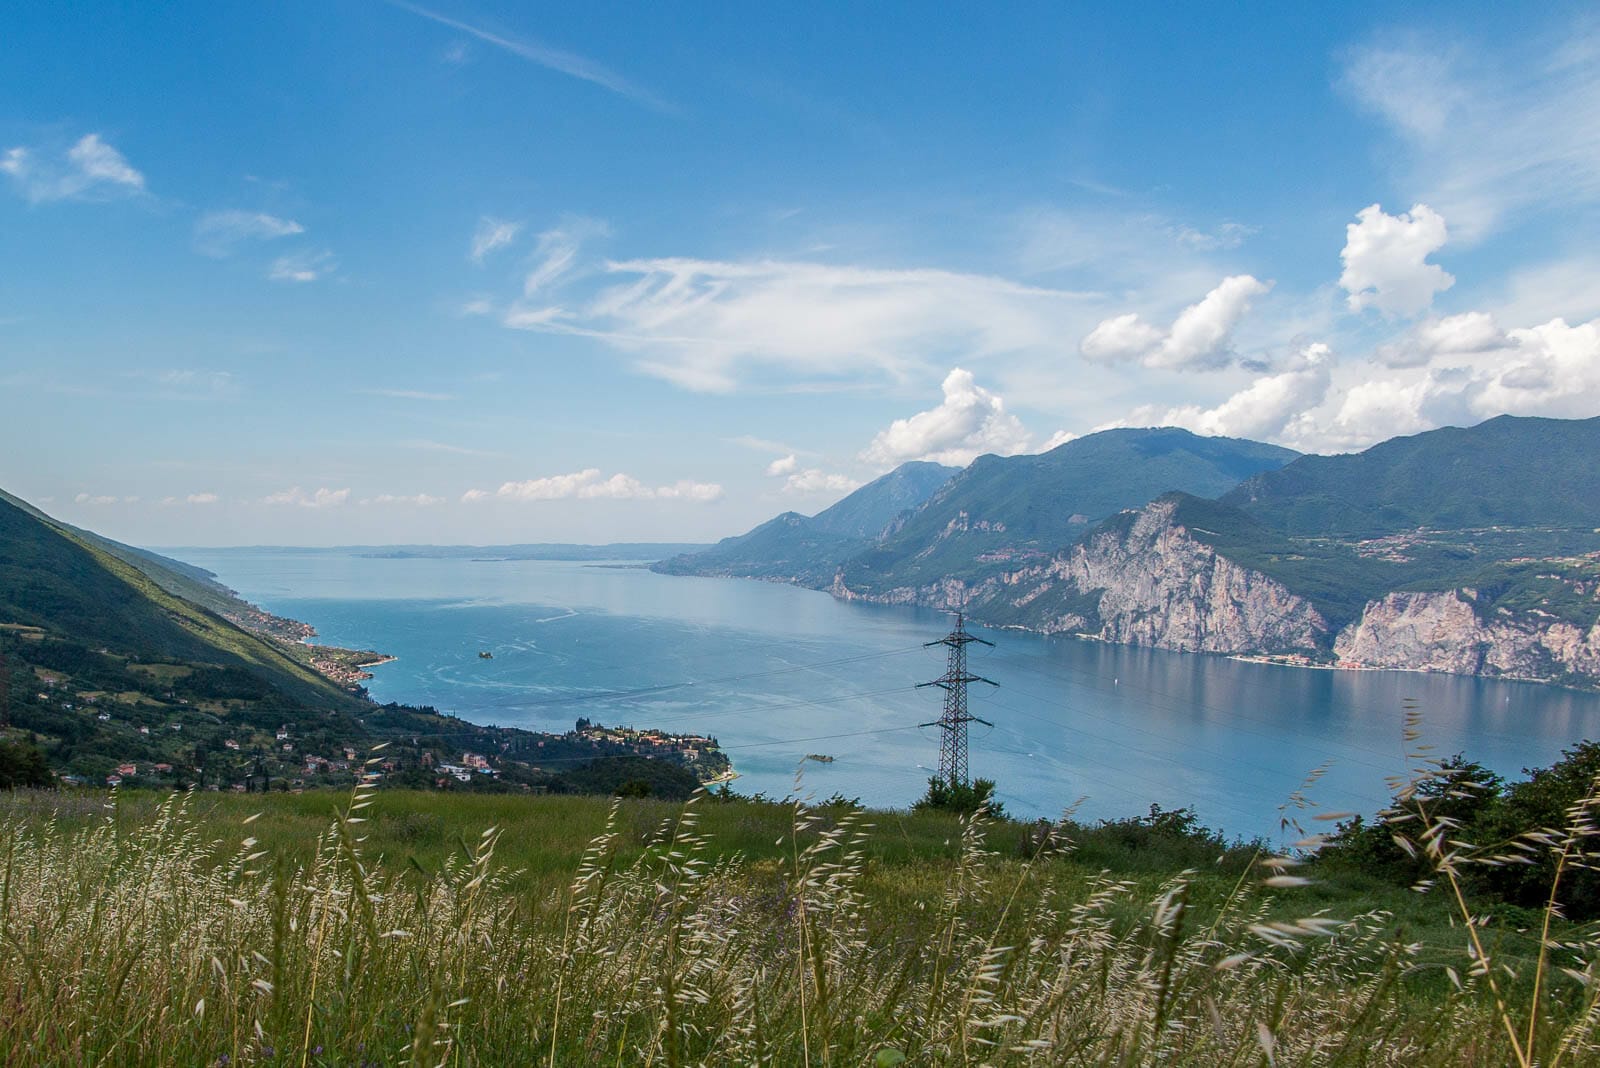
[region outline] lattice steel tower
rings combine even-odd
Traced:
[[[946,673],[941,678],[918,684],[919,688],[936,685],[945,691],[943,712],[939,720],[920,725],[941,727],[941,745],[938,777],[949,786],[968,785],[968,723],[975,721],[993,727],[989,721],[970,715],[968,710],[967,683],[982,682],[997,686],[992,680],[972,674],[967,669],[966,646],[974,641],[992,647],[993,643],[964,631],[964,612],[957,611],[955,629],[948,635],[924,646],[944,645],[949,647]]]

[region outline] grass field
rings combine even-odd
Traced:
[[[351,795],[14,794],[0,802],[0,1064],[828,1064],[1594,1064],[1588,933],[1557,923],[1540,954],[1540,933],[1464,925],[1451,894],[1402,891],[1352,875],[1314,882],[1248,845],[1070,826],[1042,852],[1038,828],[937,815],[700,798],[688,805],[578,797],[452,796],[361,788]]]

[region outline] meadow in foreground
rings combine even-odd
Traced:
[[[656,1065],[1133,1064],[1585,1064],[1597,1057],[1594,942],[1551,910],[1549,928],[1517,932],[1474,917],[1452,871],[1466,860],[1444,826],[1421,815],[1409,841],[1437,862],[1434,894],[1306,881],[1295,862],[1247,845],[1197,850],[1193,840],[1118,852],[1117,835],[1066,825],[1051,831],[986,820],[699,797],[685,806],[575,798],[445,798],[361,788],[335,806],[335,796],[115,798],[34,794],[0,804],[0,1064],[652,1064]],[[1579,863],[1586,822],[1567,833],[1565,852]]]

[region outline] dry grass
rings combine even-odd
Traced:
[[[664,821],[643,853],[624,860],[624,818],[617,807],[562,891],[528,892],[495,861],[501,834],[491,826],[441,871],[403,871],[368,856],[363,832],[379,796],[363,785],[351,795],[307,859],[295,863],[260,848],[246,825],[230,843],[213,840],[218,824],[195,813],[195,798],[175,795],[134,827],[111,812],[69,831],[50,821],[13,814],[0,832],[0,1063],[37,1065],[742,1064],[1359,1065],[1590,1063],[1596,1055],[1593,944],[1563,926],[1559,969],[1541,952],[1534,980],[1505,969],[1464,899],[1457,968],[1395,934],[1386,914],[1275,919],[1299,881],[1291,858],[1260,857],[1217,904],[1198,907],[1195,872],[1176,873],[1153,893],[1109,874],[1064,885],[1050,849],[1031,860],[1001,859],[985,848],[983,819],[965,823],[959,851],[928,881],[887,896],[873,888],[864,813],[834,819],[796,803],[779,859],[719,858],[700,829],[699,799]],[[1415,837],[1438,858],[1442,886],[1466,857],[1422,811]],[[1421,996],[1412,977],[1421,968],[1449,969],[1450,986]]]

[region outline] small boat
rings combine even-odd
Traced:
[[[481,659],[493,659],[493,655],[492,652],[486,651],[480,651],[477,656]]]

